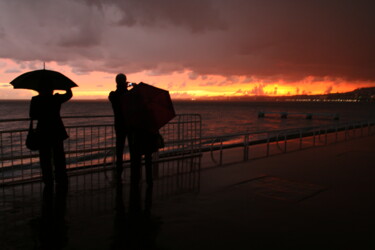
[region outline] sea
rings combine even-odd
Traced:
[[[202,122],[202,147],[209,147],[214,138],[244,133],[315,127],[321,126],[340,125],[340,123],[351,123],[363,121],[375,121],[375,103],[348,103],[326,102],[240,102],[218,101],[173,101],[176,114],[199,114]],[[23,160],[27,151],[24,144],[24,137],[18,135],[18,131],[22,130],[25,137],[29,124],[28,117],[30,101],[10,101],[0,100],[0,179],[13,178],[28,175],[32,176],[40,171],[35,154],[28,160]],[[73,126],[91,127],[83,125],[109,125],[113,124],[112,108],[110,102],[106,100],[89,101],[77,100],[72,100],[62,105],[61,115],[66,126]],[[103,147],[103,141],[109,141],[114,142],[113,134],[107,135],[99,132],[88,135],[90,130],[78,130],[82,132],[73,132],[72,136],[64,146],[75,145],[73,150],[84,150],[88,147],[87,142],[94,148]],[[93,164],[93,161],[101,164],[106,158],[106,151],[87,153],[75,153],[69,156],[68,161],[69,167],[78,167]],[[237,143],[233,136],[229,136],[224,139],[224,144]],[[286,119],[282,119],[279,112],[286,112],[295,114],[289,115]],[[173,152],[173,145],[163,148],[168,152]],[[267,113],[264,118],[258,118],[259,111]],[[307,112],[313,114],[312,119],[306,119]],[[338,120],[333,119],[334,115],[339,116]],[[86,116],[96,116],[87,120]],[[127,148],[125,154],[128,155]],[[271,114],[266,112],[275,112]]]
[[[375,120],[375,103],[353,102],[253,102],[227,101],[173,101],[174,107],[177,114],[199,114],[202,119],[202,137],[220,136],[246,132],[252,132],[318,126],[360,121]],[[16,100],[12,101],[0,100],[0,132],[11,129],[20,129],[27,128],[29,124],[27,121],[9,122],[1,122],[5,120],[28,118],[30,100]],[[99,116],[112,115],[112,107],[108,100],[95,100],[91,101],[81,100],[72,100],[62,105],[61,114],[62,117],[71,116]],[[83,125],[87,122],[92,123],[94,120],[80,119],[64,119],[65,125]],[[281,112],[298,113],[301,115],[289,115],[287,119],[281,119],[279,113],[271,114],[267,112]],[[94,119],[95,123],[110,123],[114,121],[112,117]],[[305,113],[319,114],[310,119],[306,119]],[[259,112],[266,112],[265,116],[263,119],[258,117]],[[338,114],[339,120],[332,119],[334,114]],[[321,114],[328,114],[327,116]]]

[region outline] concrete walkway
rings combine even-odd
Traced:
[[[171,249],[177,249],[178,242],[186,241],[191,244],[182,249],[203,249],[207,246],[211,249],[356,249],[375,249],[375,136],[343,143],[300,151],[220,168],[202,173],[200,196],[177,208],[167,210],[187,215],[188,219],[177,224],[184,233],[169,234],[179,230],[172,230],[176,225],[172,223],[168,235],[164,238],[177,239]]]
[[[375,249],[375,136],[371,136],[331,145],[278,155],[267,158],[210,169],[155,181],[153,192],[144,188],[135,192],[126,185],[116,188],[104,181],[103,174],[71,178],[69,192],[61,204],[57,194],[47,213],[42,198],[42,184],[35,184],[3,190],[3,201],[0,206],[1,224],[0,249],[31,249],[35,247],[52,246],[56,249],[341,249]],[[62,204],[67,208],[61,212],[58,207]]]

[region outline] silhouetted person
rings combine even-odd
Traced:
[[[142,157],[144,155],[145,163],[146,181],[149,186],[153,186],[152,154],[157,151],[163,144],[161,135],[157,129],[152,129],[149,125],[151,122],[151,118],[144,106],[144,102],[138,90],[139,85],[133,85],[133,89],[130,92],[130,110],[129,114],[131,121],[129,128],[129,145],[131,165],[131,185],[139,185],[141,177]]]
[[[40,164],[42,171],[42,176],[43,182],[47,185],[52,185],[54,181],[54,177],[57,184],[61,184],[66,185],[68,181],[66,170],[66,161],[63,141],[68,138],[68,136],[61,118],[60,113],[61,104],[71,99],[72,95],[71,89],[67,89],[65,94],[57,94],[53,95],[53,89],[46,89],[38,91],[39,95],[32,97],[30,105],[30,118],[38,121],[36,129],[39,139],[39,150]],[[55,175],[53,172],[52,161],[53,161],[55,169]]]
[[[123,154],[125,143],[126,138],[129,130],[127,121],[125,115],[123,111],[123,106],[126,102],[128,91],[128,85],[126,75],[120,73],[116,77],[116,91],[111,91],[109,95],[109,99],[111,103],[114,114],[114,122],[116,137],[116,174],[117,179],[121,179],[121,175],[123,170]]]

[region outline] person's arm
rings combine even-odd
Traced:
[[[56,96],[58,96],[60,100],[61,103],[65,102],[71,99],[73,95],[72,91],[69,87],[69,89],[67,89],[65,94],[56,94]]]

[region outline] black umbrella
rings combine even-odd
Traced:
[[[38,91],[45,89],[60,90],[64,90],[72,88],[78,86],[73,81],[61,73],[56,71],[41,69],[43,70],[38,70],[27,72],[19,76],[10,82],[14,87],[16,89],[30,89]]]
[[[124,114],[130,118],[129,121],[133,127],[139,127],[145,129],[149,131],[157,131],[171,120],[176,116],[174,108],[168,91],[163,89],[158,88],[144,83],[140,83],[134,86],[132,90],[129,91],[129,96],[130,100],[126,103],[125,101],[123,104],[123,110]]]

